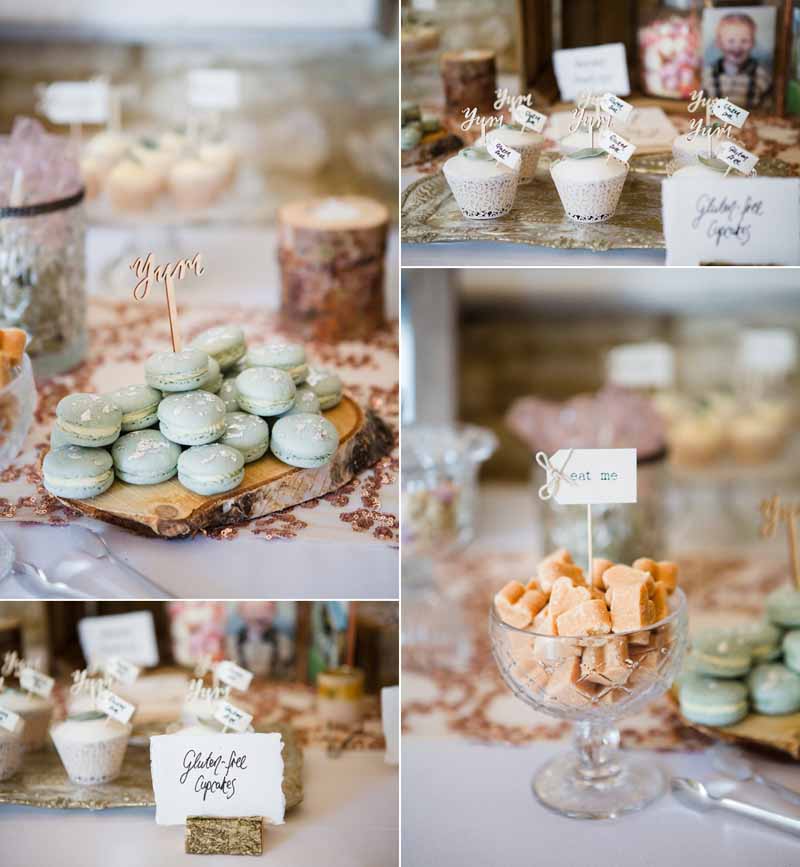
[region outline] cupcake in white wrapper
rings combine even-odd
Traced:
[[[469,219],[486,220],[504,216],[512,209],[519,181],[519,173],[496,161],[484,148],[474,147],[465,149],[449,159],[443,166],[443,172],[458,205],[465,217]]]
[[[680,166],[684,166],[696,164],[699,156],[709,157],[709,137],[698,135],[690,140],[687,133],[678,137],[673,141],[672,148],[673,160]],[[724,145],[732,140],[728,138],[721,138],[717,136],[711,136],[712,156],[717,156]]]
[[[627,163],[612,157],[600,148],[586,148],[565,157],[551,165],[550,171],[566,214],[572,220],[579,223],[595,223],[607,221],[614,216],[629,168]]]
[[[126,751],[132,727],[109,719],[101,712],[89,711],[69,717],[52,728],[51,735],[60,758],[71,781],[79,785],[91,786],[111,782],[119,776]]]
[[[12,732],[0,727],[0,782],[10,779],[22,766],[25,750],[23,744],[23,737],[21,732]]]
[[[525,129],[519,124],[505,125],[488,133],[486,137],[488,144],[496,140],[518,152],[522,158],[519,173],[519,184],[523,185],[531,182],[534,178],[544,143],[544,136],[529,129]]]
[[[41,749],[46,742],[54,707],[51,700],[14,689],[6,689],[0,693],[0,706],[19,715],[24,720],[24,728],[22,734],[22,744],[24,749],[31,751]]]

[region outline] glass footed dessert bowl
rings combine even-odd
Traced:
[[[555,757],[537,771],[532,781],[533,794],[545,806],[561,814],[577,818],[610,818],[642,809],[666,791],[666,778],[657,764],[620,752],[617,720],[636,712],[665,692],[680,671],[687,641],[687,607],[684,593],[678,588],[669,598],[669,616],[646,628],[606,635],[577,637],[544,635],[511,626],[500,618],[493,600],[488,623],[493,655],[503,678],[515,696],[538,711],[575,723],[574,750]]]

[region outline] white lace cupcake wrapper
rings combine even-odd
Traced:
[[[503,175],[491,178],[474,178],[446,177],[451,190],[458,205],[464,216],[471,219],[491,219],[505,215],[510,211],[513,205],[519,181],[519,175],[515,173],[504,173]]]
[[[24,753],[24,749],[21,740],[4,739],[0,744],[0,781],[6,780],[12,777],[20,768],[22,764]]]
[[[567,216],[574,221],[585,223],[603,222],[614,216],[627,174],[622,176],[605,181],[572,183],[568,181],[554,179],[558,193]]]
[[[112,781],[119,775],[128,743],[128,737],[126,733],[112,740],[96,743],[77,743],[54,740],[60,758],[71,780],[81,785],[96,785]]]

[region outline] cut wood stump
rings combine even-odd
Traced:
[[[365,411],[346,395],[337,406],[323,414],[336,426],[340,436],[339,446],[331,461],[324,466],[312,469],[299,469],[284,464],[269,453],[262,458],[245,466],[244,480],[237,489],[218,495],[204,496],[185,489],[176,478],[156,485],[132,485],[116,479],[109,490],[97,497],[83,500],[59,498],[63,503],[89,517],[108,522],[140,534],[168,538],[192,536],[204,530],[229,525],[264,516],[335,491],[389,453],[393,446],[392,432],[384,421],[370,410]]]

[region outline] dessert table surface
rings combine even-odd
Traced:
[[[304,755],[305,801],[287,816],[285,825],[264,828],[264,852],[260,858],[248,858],[246,862],[279,864],[283,867],[318,867],[321,863],[335,867],[388,867],[398,864],[398,769],[385,763],[383,752],[377,750],[345,752],[337,759],[328,758],[322,747],[306,748]],[[0,806],[0,846],[3,867],[48,867],[56,863],[65,867],[139,867],[170,864],[235,865],[243,861],[238,856],[189,856],[184,853],[183,826],[156,826],[153,808],[117,809],[109,811],[51,810],[5,805]]]
[[[487,626],[488,608],[492,594],[510,579],[528,580],[539,558],[533,493],[528,486],[493,483],[481,486],[476,538],[469,547],[436,568],[428,590],[404,593],[403,608],[402,775],[404,860],[411,864],[527,865],[533,863],[640,865],[702,864],[721,863],[782,867],[796,861],[798,840],[720,811],[703,815],[690,811],[668,794],[640,813],[615,820],[589,822],[564,818],[548,811],[535,800],[529,784],[535,770],[556,753],[570,749],[571,723],[536,711],[511,695],[492,658]],[[704,545],[702,520],[694,540],[675,522],[668,525],[668,548],[681,567],[681,583],[689,602],[690,632],[718,623],[752,620],[762,615],[764,595],[788,581],[789,567],[783,552],[783,540]],[[721,779],[705,753],[711,741],[684,725],[669,696],[661,696],[636,715],[619,721],[623,748],[656,761],[668,776],[687,776],[706,781]],[[800,818],[800,808],[782,801],[755,783],[738,783],[734,796]],[[800,792],[799,764],[749,752],[758,768]]]
[[[0,528],[17,549],[17,557],[47,569],[73,549],[75,523],[100,530],[117,556],[179,598],[397,598],[398,574],[398,496],[396,452],[332,494],[248,523],[179,541],[147,538],[73,514],[45,492],[38,471],[38,459],[46,449],[57,400],[71,391],[104,391],[142,380],[142,364],[150,353],[170,346],[163,292],[152,291],[144,303],[132,300],[133,276],[126,266],[134,256],[152,250],[158,262],[203,252],[206,275],[183,280],[177,290],[183,339],[221,321],[241,323],[250,343],[263,342],[277,332],[274,315],[279,305],[280,282],[275,258],[275,232],[264,227],[195,227],[142,236],[141,230],[90,228],[87,243],[90,346],[87,361],[70,373],[37,383],[40,398],[34,425],[18,458],[0,477]],[[398,431],[397,245],[394,231],[390,237],[385,296],[390,324],[367,341],[306,345],[312,364],[333,368],[342,376],[346,390],[363,405],[373,409]],[[76,565],[75,586],[100,598],[148,596],[146,589],[103,559]],[[17,598],[34,595],[30,586],[14,578],[0,583],[0,597]]]

